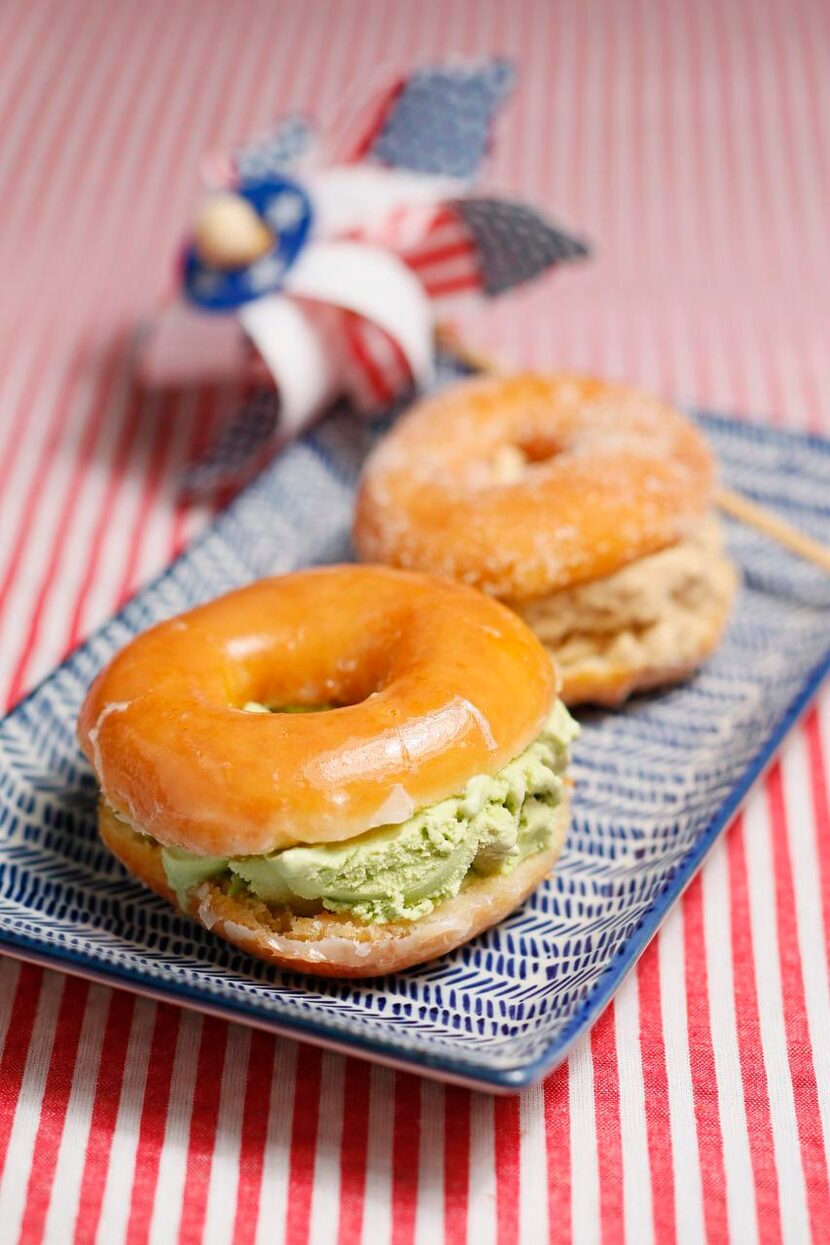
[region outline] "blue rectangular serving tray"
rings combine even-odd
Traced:
[[[638,699],[620,713],[580,713],[584,732],[575,750],[576,793],[568,842],[553,876],[512,918],[436,963],[365,983],[326,981],[274,972],[195,925],[132,880],[98,840],[95,828],[95,783],[74,739],[75,718],[95,671],[134,635],[159,620],[263,575],[348,558],[353,488],[363,457],[393,415],[369,425],[342,407],[277,458],[183,555],[45,680],[0,725],[0,948],[13,955],[375,1060],[494,1092],[513,1091],[538,1080],[558,1064],[598,1017],[830,668],[830,579],[748,529],[729,525],[729,546],[745,577],[737,609],[724,644],[698,677],[679,689]],[[726,483],[778,511],[816,538],[830,540],[830,442],[699,412],[697,417],[715,447]],[[445,360],[442,381],[462,371]]]

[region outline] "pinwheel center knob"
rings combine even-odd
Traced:
[[[204,200],[196,219],[194,231],[194,247],[201,261],[211,267],[223,270],[243,268],[269,252],[275,244],[275,236],[248,200],[232,192],[218,192],[210,195]]]

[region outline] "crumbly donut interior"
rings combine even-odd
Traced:
[[[527,857],[511,872],[468,879],[457,895],[441,902],[430,914],[418,920],[379,924],[356,921],[346,915],[323,912],[304,917],[289,906],[276,909],[250,896],[231,896],[221,881],[205,881],[188,892],[186,912],[204,927],[275,967],[293,969],[324,976],[347,977],[377,976],[440,957],[495,924],[515,909],[549,874],[563,846],[568,823],[569,789],[553,815],[550,848]],[[176,901],[164,873],[159,844],[134,832],[127,824],[117,819],[102,800],[99,810],[99,829],[104,841],[133,874],[169,901]]]
[[[611,576],[513,605],[550,651],[562,676],[567,701],[569,681],[582,680],[591,669],[599,676],[609,670],[649,671],[691,669],[707,655],[719,637],[735,595],[738,574],[724,552],[721,524],[711,515],[690,538],[633,562]]]

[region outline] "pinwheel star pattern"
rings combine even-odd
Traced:
[[[210,156],[203,167],[206,181],[244,196],[274,232],[274,248],[243,269],[216,273],[190,248],[184,270],[184,289],[195,306],[228,314],[232,331],[240,325],[270,372],[278,399],[280,438],[292,437],[340,395],[369,414],[431,379],[435,322],[449,299],[462,295],[497,296],[559,264],[587,257],[588,247],[527,205],[475,193],[475,182],[492,142],[494,119],[512,89],[515,71],[507,61],[496,59],[481,62],[424,67],[375,91],[328,142],[318,141],[306,119],[290,118],[229,156]],[[244,436],[236,427],[223,432],[191,474],[188,484],[201,488],[243,481],[261,447],[255,432]],[[168,331],[162,315],[146,341],[144,362],[149,376],[166,381],[157,358],[176,359],[175,333],[181,331],[181,313]],[[199,325],[191,314],[187,328],[198,335]]]

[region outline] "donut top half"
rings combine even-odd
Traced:
[[[696,530],[712,507],[714,462],[705,438],[687,418],[663,401],[625,386],[569,374],[523,375],[467,381],[420,402],[402,418],[369,459],[363,472],[355,511],[354,542],[361,559],[442,575],[509,601],[525,601],[608,576],[635,560],[684,540]]]
[[[503,605],[462,586],[384,567],[340,566],[314,569],[256,583],[159,625],[133,640],[101,673],[91,687],[79,718],[79,738],[111,807],[136,828],[161,842],[206,855],[249,855],[277,850],[299,843],[343,841],[378,826],[404,822],[418,810],[459,792],[473,776],[495,774],[527,748],[547,723],[556,697],[555,676],[544,648],[526,624]],[[246,711],[249,704],[328,708],[322,713],[261,713]]]

